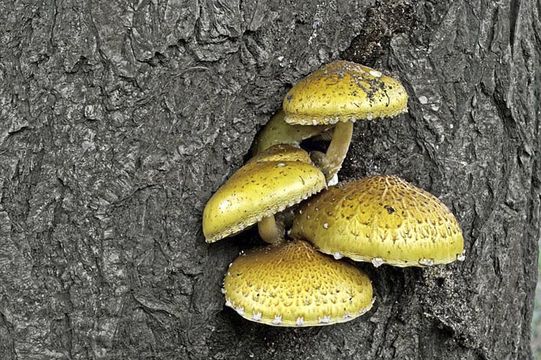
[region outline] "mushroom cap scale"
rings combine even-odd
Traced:
[[[455,217],[441,201],[431,194],[410,184],[395,176],[374,176],[332,187],[311,200],[301,208],[295,219],[290,233],[293,238],[305,239],[313,243],[321,252],[329,254],[339,253],[354,260],[372,262],[376,267],[383,263],[401,267],[412,266],[424,266],[449,263],[463,258],[464,241],[460,227]]]
[[[203,231],[207,242],[211,243],[225,237],[233,235],[269,216],[278,213],[288,207],[300,202],[323,189],[326,185],[325,178],[321,171],[311,164],[308,155],[304,150],[292,147],[280,146],[271,148],[250,161],[240,169],[224,183],[208,201],[203,212]]]
[[[254,250],[240,256],[232,263],[224,280],[224,291],[227,305],[236,310],[240,315],[249,320],[276,326],[318,326],[349,321],[367,312],[373,305],[373,291],[370,279],[362,272],[350,264],[337,261],[318,252],[310,245],[303,241],[294,241],[278,245]]]
[[[340,121],[352,121],[396,116],[407,111],[408,94],[402,84],[397,80],[378,71],[356,63],[341,60],[337,60],[322,67],[298,82],[287,94],[283,102],[283,107],[286,122],[291,124],[308,125],[315,125],[334,124]]]

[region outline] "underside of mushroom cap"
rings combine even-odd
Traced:
[[[325,177],[322,172],[311,163],[308,154],[299,148],[284,146],[278,146],[270,148],[250,161],[240,169],[218,189],[205,206],[203,214],[203,231],[207,242],[211,243],[239,232],[264,218],[277,213],[288,207],[298,203],[326,187]]]
[[[318,252],[308,243],[301,241],[296,241],[259,249],[241,255],[232,263],[224,280],[224,293],[226,300],[226,305],[231,307],[246,319],[269,325],[294,327],[327,325],[349,321],[367,312],[373,305],[373,289],[369,278],[362,272],[350,264],[334,260]]]
[[[441,201],[431,194],[395,176],[373,176],[332,187],[317,196],[299,209],[291,230],[292,237],[311,241],[320,251],[337,257],[345,256],[354,260],[372,262],[376,267],[384,263],[400,267],[413,266],[425,266],[450,263],[456,260],[463,260],[464,241],[460,227],[455,217]]]
[[[340,121],[352,121],[396,116],[407,111],[408,94],[402,84],[397,80],[378,71],[356,63],[341,60],[337,60],[322,67],[298,82],[287,94],[283,102],[283,107],[286,122],[291,124],[308,125],[315,125],[334,124]]]

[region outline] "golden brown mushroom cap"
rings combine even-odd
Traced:
[[[258,249],[242,255],[232,263],[224,280],[224,292],[227,306],[231,307],[246,319],[270,325],[281,326],[317,326],[345,322],[360,316],[370,309],[373,303],[373,289],[369,278],[362,272],[350,264],[334,260],[318,252],[308,243],[301,241],[296,241]]]
[[[310,162],[309,156],[304,150],[290,146],[281,145],[272,147],[254,158],[241,168],[223,184],[209,200],[205,207],[203,214],[203,231],[207,242],[211,243],[223,238],[234,234],[256,223],[265,217],[275,214],[297,203],[323,189],[326,185],[325,178],[322,172]]]
[[[295,218],[291,232],[291,237],[309,240],[321,251],[339,258],[343,255],[358,261],[371,261],[376,267],[384,263],[402,267],[411,266],[426,266],[436,264],[444,264],[463,259],[464,241],[460,227],[455,217],[443,203],[430,193],[418,188],[395,176],[373,176],[332,187],[311,200],[299,210],[299,215]]]
[[[338,60],[325,65],[300,81],[288,92],[283,102],[283,108],[286,122],[291,124],[310,125],[334,124],[340,121],[353,121],[363,119],[372,119],[384,117],[391,117],[407,111],[408,94],[399,81],[368,67],[348,61]]]

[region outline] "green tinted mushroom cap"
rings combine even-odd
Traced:
[[[367,312],[373,305],[373,289],[369,278],[361,271],[350,264],[337,261],[318,252],[308,243],[301,241],[295,241],[251,251],[242,255],[232,263],[224,280],[224,293],[226,300],[226,305],[231,307],[246,319],[273,326],[319,326],[349,321]]]
[[[339,258],[345,256],[358,261],[368,261],[377,266],[385,263],[396,266],[425,266],[448,263],[464,259],[464,241],[460,227],[455,217],[441,201],[431,194],[395,176],[373,176],[332,187],[318,195],[299,209],[291,230],[291,237],[310,241],[321,251]]]
[[[268,148],[264,151],[257,154],[248,161],[247,164],[259,162],[274,162],[281,161],[311,163],[311,160],[309,155],[306,151],[299,147],[287,144],[277,144]]]
[[[207,242],[211,243],[228,236],[233,235],[263,219],[281,211],[326,188],[325,178],[321,171],[312,164],[308,155],[304,150],[286,145],[279,145],[270,148],[252,159],[223,184],[209,200],[205,207],[203,214],[203,232]]]
[[[299,146],[302,141],[315,136],[330,128],[330,126],[323,125],[319,126],[293,125],[286,123],[284,117],[284,111],[280,111],[275,115],[274,115],[257,136],[254,146],[254,154],[257,154],[269,148],[274,145],[281,144],[286,144],[294,146]]]

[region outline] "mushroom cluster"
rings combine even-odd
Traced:
[[[203,213],[203,232],[207,242],[211,243],[236,234],[256,223],[262,239],[271,245],[243,253],[231,263],[224,280],[223,292],[226,304],[247,320],[275,326],[319,326],[349,321],[367,312],[374,302],[372,283],[366,274],[350,261],[370,262],[376,267],[385,264],[401,267],[415,266],[424,267],[464,260],[464,241],[459,224],[447,207],[433,195],[395,176],[372,176],[332,186],[348,150],[355,121],[392,117],[407,111],[408,95],[399,81],[376,70],[355,63],[339,60],[323,66],[293,86],[284,99],[283,109],[274,116],[260,133],[255,143],[253,157],[221,186],[208,201]],[[330,142],[325,153],[317,151],[308,152],[300,147],[303,140],[319,136],[326,139],[330,135]],[[287,222],[287,209],[295,209],[292,221]]]

